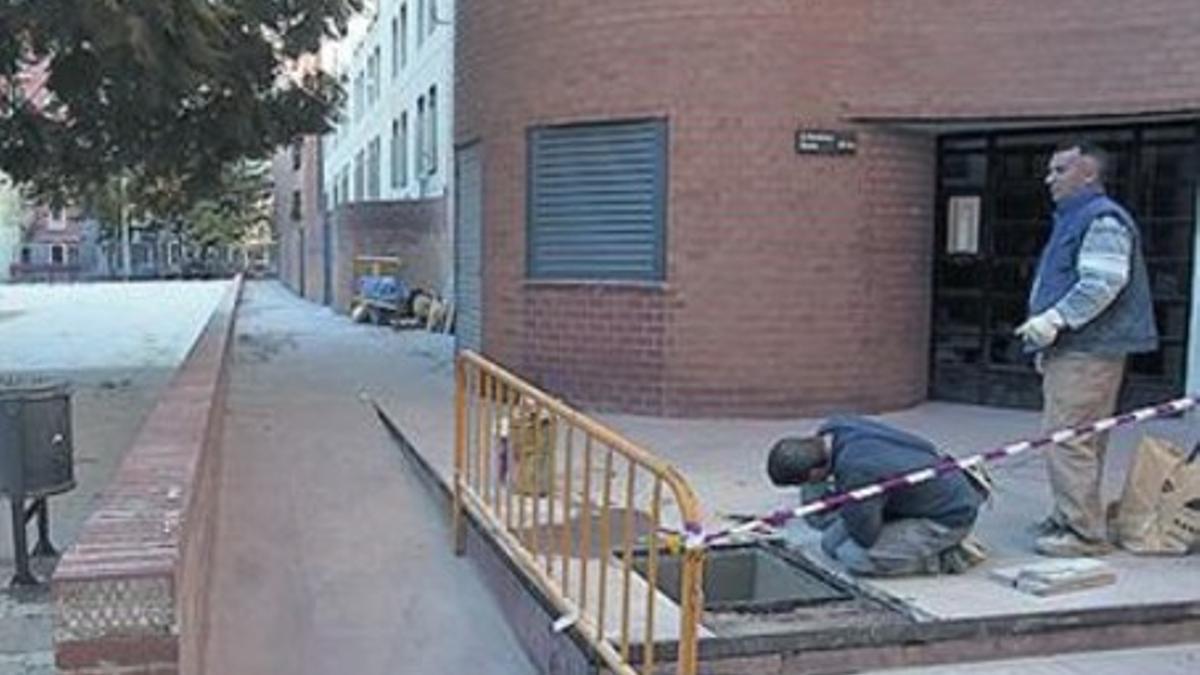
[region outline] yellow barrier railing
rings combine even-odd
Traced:
[[[661,547],[658,533],[698,525],[701,513],[693,491],[673,467],[632,442],[475,353],[463,351],[456,360],[456,415],[454,497],[455,549],[461,554],[464,544],[464,512],[469,510],[563,614],[555,629],[575,625],[614,673],[637,675],[655,671],[655,642],[677,641],[676,673],[694,675],[697,665],[697,646],[702,604],[703,549],[678,546],[678,537],[669,540],[672,546]],[[678,584],[675,602],[657,590],[660,580]]]

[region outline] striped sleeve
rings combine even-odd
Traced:
[[[1133,240],[1130,230],[1114,217],[1102,216],[1091,223],[1082,242],[1077,261],[1078,281],[1055,306],[1070,328],[1077,329],[1091,321],[1111,304],[1129,281]]]

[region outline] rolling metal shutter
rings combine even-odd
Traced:
[[[479,145],[475,144],[458,150],[455,154],[456,161],[455,190],[455,252],[456,338],[458,348],[480,351],[482,346],[482,178]]]
[[[528,239],[527,271],[530,278],[659,280],[664,277],[666,161],[666,124],[663,120],[537,128],[529,133]]]

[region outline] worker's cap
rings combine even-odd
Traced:
[[[770,451],[767,466],[767,472],[772,483],[779,486],[799,485],[808,482],[812,471],[827,464],[827,451],[824,439],[820,435],[805,437],[790,437],[781,439],[774,444]]]

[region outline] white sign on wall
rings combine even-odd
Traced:
[[[968,254],[973,255],[979,253],[979,232],[981,213],[981,197],[976,195],[960,195],[950,197],[947,208],[947,254]]]

